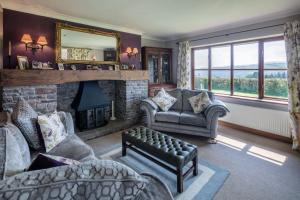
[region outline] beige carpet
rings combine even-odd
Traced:
[[[173,134],[173,136],[183,139],[198,146],[199,148],[199,157],[211,163],[229,170],[231,174],[215,197],[216,200],[226,199],[227,200],[261,199],[266,200],[300,200],[300,154],[291,150],[291,146],[288,144],[249,134],[232,129],[221,127],[219,130],[219,140],[218,144],[208,144],[205,138],[196,137]],[[86,142],[94,148],[96,153],[115,145],[121,143],[121,133],[115,133]]]

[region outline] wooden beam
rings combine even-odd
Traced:
[[[77,71],[69,70],[65,70],[61,71],[57,70],[13,70],[5,69],[0,71],[0,86],[27,86],[36,85],[57,84],[61,84],[71,82],[75,82],[97,80],[148,80],[148,70],[122,70],[118,71],[104,70],[75,70]]]

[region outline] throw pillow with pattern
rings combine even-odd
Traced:
[[[41,132],[44,141],[46,152],[50,151],[67,137],[67,133],[63,124],[60,119],[56,111],[54,113],[46,115],[42,115],[38,116],[38,122]]]
[[[38,115],[34,109],[22,98],[20,98],[14,108],[13,111],[11,118],[14,123],[20,130],[29,144],[29,146],[35,150],[39,150],[42,146],[39,134],[38,133],[36,125]]]
[[[159,106],[159,107],[162,111],[166,112],[176,103],[177,99],[170,95],[162,88],[157,94],[156,96],[151,99]]]
[[[188,99],[190,104],[193,109],[194,113],[196,114],[200,113],[205,110],[205,108],[211,104],[211,102],[209,96],[207,92],[204,91],[199,94]]]

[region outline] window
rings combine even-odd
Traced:
[[[234,96],[240,96],[263,99],[263,98],[280,99],[287,99],[288,95],[287,76],[287,67],[285,47],[284,41],[282,37],[277,37],[275,38],[261,39],[253,41],[248,41],[215,46],[210,46],[202,48],[194,48],[192,51],[192,71],[193,75],[192,84],[194,89],[207,89],[216,93]]]

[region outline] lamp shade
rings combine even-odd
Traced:
[[[30,35],[28,34],[23,34],[22,39],[21,37],[21,42],[23,42],[27,44],[28,43],[32,43],[32,39]]]
[[[127,54],[131,54],[132,52],[132,48],[131,47],[127,47],[126,52]]]
[[[42,46],[47,45],[47,41],[45,36],[40,36],[37,41],[37,44],[42,45]]]
[[[134,55],[138,54],[138,49],[137,48],[133,48],[132,54],[133,53]]]

